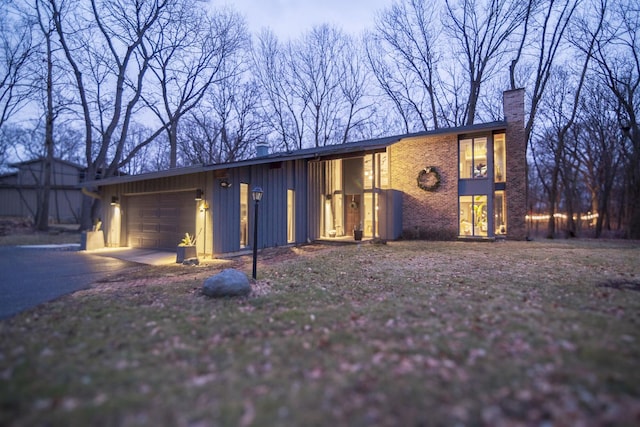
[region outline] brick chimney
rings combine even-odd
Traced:
[[[256,144],[256,156],[259,157],[264,157],[268,155],[269,153],[269,147],[268,143],[264,142],[260,142]]]
[[[510,123],[520,123],[524,129],[524,104],[525,90],[521,88],[503,92],[503,111],[505,120]]]
[[[526,223],[527,201],[527,173],[526,152],[527,142],[525,138],[525,108],[524,104],[525,90],[521,88],[503,92],[503,105],[504,117],[507,124],[506,138],[507,176],[506,190],[508,227],[507,235],[510,240],[524,240],[527,236]]]

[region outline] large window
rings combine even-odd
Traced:
[[[321,217],[319,231],[321,238],[344,238],[353,239],[355,229],[362,231],[364,237],[376,237],[379,233],[378,217],[379,189],[381,185],[389,186],[390,182],[387,153],[375,153],[362,156],[335,160],[328,160],[323,162],[324,173],[322,186],[318,194],[320,202],[320,213]]]
[[[505,138],[505,134],[496,134],[493,139],[494,157],[494,172],[495,182],[506,182],[506,155]]]
[[[322,235],[325,237],[339,237],[344,235],[347,231],[344,226],[343,203],[342,163],[342,160],[332,160],[325,163],[325,170],[326,174],[325,181],[325,188],[326,192],[322,196],[324,206],[323,211],[324,225]]]
[[[249,196],[248,183],[241,183],[240,186],[240,247],[245,249],[248,245],[248,237],[249,233],[248,224],[248,216]]]
[[[459,143],[459,155],[460,179],[480,179],[487,178],[488,169],[487,158],[487,137],[479,137],[475,138],[461,139]]]
[[[460,213],[459,224],[459,235],[471,237],[483,237],[488,235],[488,223],[487,200],[487,195],[475,195],[471,196],[459,196]]]

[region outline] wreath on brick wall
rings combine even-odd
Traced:
[[[420,171],[417,178],[417,184],[419,188],[426,191],[435,192],[440,187],[441,179],[440,175],[437,169],[433,166],[429,166]]]

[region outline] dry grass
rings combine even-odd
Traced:
[[[244,299],[210,300],[199,293],[203,277],[230,266],[250,271],[249,257],[198,267],[144,267],[127,277],[113,277],[95,286],[0,323],[0,425],[350,425],[500,425],[552,423],[556,425],[636,425],[640,420],[640,331],[640,243],[607,241],[488,243],[397,242],[388,244],[322,248],[314,246],[263,252],[253,295]]]
[[[5,218],[0,218],[0,246],[39,245],[80,243],[80,233],[77,225],[51,225],[49,231],[43,232],[34,230],[32,222],[19,218]]]

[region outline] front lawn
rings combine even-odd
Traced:
[[[640,242],[575,240],[557,241],[476,243],[450,242],[400,242],[319,248],[315,246],[277,250],[277,258],[263,252],[253,295],[246,299],[212,300],[200,294],[203,279],[220,268],[234,266],[250,273],[250,257],[202,266],[143,267],[126,277],[113,277],[77,293],[0,322],[0,425],[119,426],[152,425],[189,426],[352,426],[487,425],[540,424],[548,420],[555,425],[638,425],[640,414]]]

